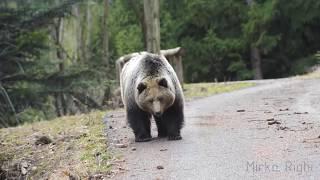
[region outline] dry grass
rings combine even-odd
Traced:
[[[184,87],[185,91],[184,94],[186,99],[188,100],[196,98],[205,97],[220,93],[228,92],[244,88],[253,86],[255,85],[254,83],[242,82],[238,82],[232,83],[234,82],[230,83],[203,83],[185,84]]]
[[[95,112],[85,115],[81,115],[65,117],[49,121],[46,121],[29,124],[14,128],[0,129],[0,164],[3,170],[12,173],[12,176],[20,175],[20,169],[15,166],[22,162],[28,162],[28,176],[34,179],[45,178],[55,178],[62,179],[72,177],[87,177],[101,172],[108,173],[110,169],[109,160],[111,158],[106,150],[106,138],[104,132],[104,125],[102,121],[105,112]],[[38,138],[43,136],[46,136],[52,139],[52,143],[44,145],[36,145],[35,143]]]

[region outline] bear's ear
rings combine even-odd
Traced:
[[[168,83],[166,79],[165,78],[161,78],[163,79],[160,79],[158,83],[159,85],[167,88],[168,87]]]
[[[137,88],[140,95],[144,89],[146,89],[147,86],[143,83],[142,82],[140,83],[139,84]]]

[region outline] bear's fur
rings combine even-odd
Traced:
[[[181,139],[180,131],[184,122],[184,114],[183,110],[184,106],[184,101],[183,92],[178,79],[172,67],[165,58],[166,57],[148,53],[144,53],[130,59],[124,66],[121,73],[120,86],[121,84],[121,95],[126,111],[127,119],[130,126],[132,128],[137,142],[150,141],[151,138],[150,122],[152,115],[155,119],[158,131],[158,137],[168,137],[169,140],[177,140]]]

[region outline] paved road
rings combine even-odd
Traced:
[[[233,92],[187,102],[185,108],[186,124],[182,132],[183,140],[179,141],[167,141],[163,139],[158,139],[145,143],[134,143],[132,134],[128,128],[121,127],[125,118],[123,111],[113,114],[110,123],[113,128],[108,132],[111,142],[129,143],[129,146],[120,152],[125,160],[123,167],[126,171],[117,175],[114,179],[135,179],[140,180],[165,179],[191,179],[279,179],[320,179],[320,80],[308,80],[286,79],[282,80],[268,81],[258,86]],[[158,169],[157,166],[163,166],[163,169]],[[153,132],[157,132],[154,126]]]

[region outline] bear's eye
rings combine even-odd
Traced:
[[[137,88],[140,95],[144,89],[145,90],[147,86],[143,83],[139,83],[138,87]]]
[[[161,78],[163,79],[159,80],[158,84],[163,87],[167,88],[168,86],[167,80],[165,78]]]
[[[153,99],[149,99],[148,101],[149,103],[153,103]]]
[[[158,99],[159,101],[163,101],[163,97],[159,97]]]

